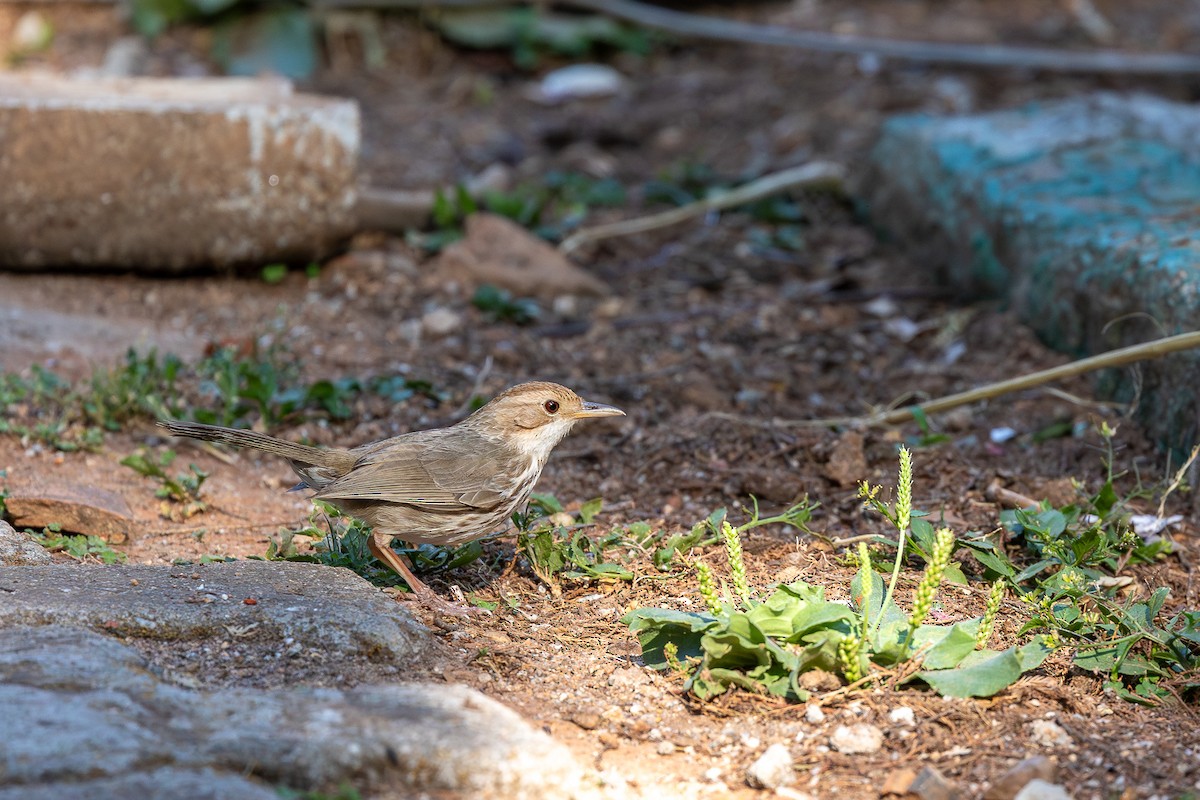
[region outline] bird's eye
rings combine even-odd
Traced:
[[[556,400],[548,400],[542,405],[548,414],[555,414],[559,411],[560,405]]]

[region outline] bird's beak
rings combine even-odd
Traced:
[[[625,412],[622,410],[613,406],[592,402],[584,401],[580,411],[574,414],[574,418],[588,418],[618,416],[625,416]]]

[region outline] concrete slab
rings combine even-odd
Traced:
[[[108,267],[156,273],[317,259],[355,229],[355,186],[360,137],[358,108],[353,101],[294,93],[287,81],[226,79],[66,79],[48,76],[0,74],[0,266],[11,268]]]
[[[47,566],[0,567],[0,627],[65,624],[91,627],[123,636],[168,641],[197,640],[228,635],[228,629],[253,629],[257,635],[279,641],[290,639],[304,647],[389,662],[402,662],[419,654],[429,645],[429,633],[404,607],[349,570],[306,563],[239,561],[185,566],[55,564]]]
[[[0,628],[0,800],[39,798],[87,798],[98,800],[133,798],[264,798],[275,787],[332,797],[340,786],[352,786],[371,797],[412,797],[569,800],[581,796],[583,769],[566,748],[499,703],[470,688],[445,683],[361,685],[349,689],[294,686],[193,690],[175,685],[129,647],[113,638],[75,627],[56,626]]]
[[[906,116],[889,120],[874,151],[860,190],[872,220],[912,246],[919,262],[937,270],[951,285],[981,294],[1004,297],[1050,345],[1079,357],[1200,327],[1200,107],[1176,104],[1152,97],[1101,94],[1008,111],[953,118]],[[1200,381],[1200,353],[1189,352],[1099,376],[1101,393],[1125,401],[1138,400],[1137,417],[1163,445],[1183,450],[1197,439],[1199,406],[1194,388]]]

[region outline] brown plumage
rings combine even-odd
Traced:
[[[550,453],[579,419],[623,415],[618,408],[584,401],[572,390],[550,382],[529,382],[508,389],[462,421],[450,427],[412,432],[347,450],[318,448],[294,443],[250,431],[178,421],[158,422],[174,435],[257,449],[284,457],[317,499],[323,500],[372,526],[371,549],[375,556],[403,576],[415,593],[443,610],[460,609],[449,607],[419,581],[389,545],[394,536],[411,543],[455,545],[485,536],[503,525],[527,500]]]

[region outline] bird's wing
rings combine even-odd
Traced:
[[[320,499],[372,500],[407,504],[438,511],[475,510],[494,508],[510,497],[514,477],[523,470],[512,450],[482,437],[458,438],[448,445],[447,440],[441,437],[405,441],[406,436],[385,446],[364,452],[358,464],[345,475],[329,484],[314,496]]]

